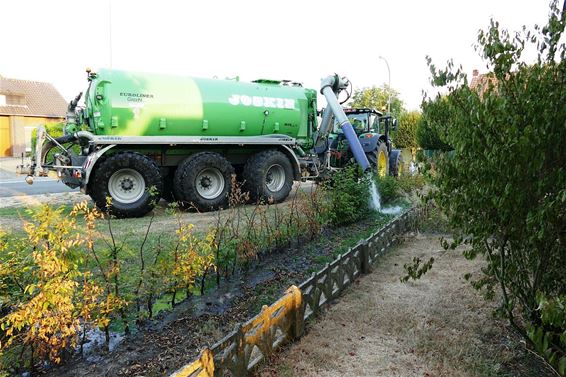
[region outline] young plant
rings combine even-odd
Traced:
[[[37,361],[50,360],[60,364],[63,352],[76,346],[81,326],[79,318],[79,308],[76,299],[80,291],[79,280],[82,274],[79,268],[81,263],[80,246],[85,242],[77,228],[76,218],[62,215],[63,208],[55,209],[45,205],[38,210],[30,213],[33,220],[25,224],[24,228],[27,234],[27,239],[33,250],[31,254],[32,262],[30,266],[30,282],[26,285],[20,298],[9,313],[1,319],[1,328],[6,339],[2,344],[2,350],[15,346],[20,346],[20,359],[26,354],[28,358],[27,367],[33,370]]]
[[[112,318],[116,312],[121,313],[123,320],[125,317],[125,313],[124,309],[127,304],[125,300],[116,294],[116,289],[113,269],[116,261],[108,258],[108,252],[100,251],[96,244],[98,234],[97,227],[97,220],[104,219],[104,214],[96,208],[90,208],[85,201],[76,205],[71,213],[73,217],[82,215],[85,221],[83,236],[85,241],[86,252],[83,256],[85,266],[94,266],[97,271],[96,277],[92,272],[88,271],[83,273],[83,291],[82,311],[90,308],[90,313],[85,320],[87,325],[90,320],[105,333],[105,347],[109,351],[110,343],[110,326]],[[83,331],[83,343],[86,332],[86,327]],[[109,221],[108,226],[111,232],[111,224]]]
[[[370,180],[369,176],[361,172],[357,165],[351,164],[341,170],[337,171],[325,185],[330,204],[329,218],[332,225],[344,225],[353,223],[364,217],[369,211],[369,200],[370,194],[369,190]]]

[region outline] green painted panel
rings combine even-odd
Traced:
[[[252,136],[264,134],[280,133],[299,138],[307,138],[310,134],[309,126],[315,128],[316,91],[300,87],[281,85],[277,82],[259,83],[250,83],[227,80],[204,79],[176,76],[127,72],[114,70],[101,70],[93,80],[87,95],[87,114],[91,126],[96,134],[160,136],[206,135],[213,136]]]

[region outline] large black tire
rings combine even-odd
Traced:
[[[174,176],[174,193],[177,200],[179,200],[184,208],[195,208],[200,211],[210,211],[225,207],[228,204],[229,196],[232,186],[232,174],[234,174],[234,169],[228,160],[218,153],[210,152],[200,152],[189,157],[182,162],[178,167]]]
[[[386,176],[389,172],[388,165],[388,153],[386,144],[384,142],[380,142],[377,146],[375,150],[366,153],[366,156],[370,164],[371,169],[377,174],[381,177]],[[378,156],[383,155],[382,160],[381,158],[381,162]]]
[[[119,218],[140,217],[151,211],[159,200],[163,188],[163,184],[160,170],[156,162],[144,155],[134,152],[120,152],[108,157],[99,164],[94,173],[93,180],[90,186],[90,195],[99,209],[108,211],[113,215]],[[107,196],[112,198],[111,205],[107,208]]]
[[[401,150],[397,149],[393,149],[395,150],[392,150],[389,156],[389,174],[394,177],[398,177],[403,174],[403,170],[404,168]]]
[[[262,151],[250,157],[245,165],[243,173],[244,183],[244,189],[250,193],[250,199],[254,201],[261,201],[277,203],[284,201],[288,196],[292,188],[293,182],[293,168],[287,156],[278,150],[271,149]]]
[[[373,151],[365,153],[370,165],[371,169],[374,171],[376,171],[377,167],[377,150],[373,150]]]

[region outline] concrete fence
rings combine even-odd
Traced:
[[[258,363],[267,358],[282,344],[297,339],[304,333],[305,322],[318,313],[337,297],[361,275],[370,272],[372,266],[380,256],[408,230],[414,229],[417,213],[416,209],[411,209],[396,218],[387,225],[343,254],[298,286],[291,286],[282,297],[270,306],[264,306],[260,313],[244,324],[240,324],[229,334],[211,347],[204,349],[196,360],[179,369],[170,377],[181,377],[246,376]]]

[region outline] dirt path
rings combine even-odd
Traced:
[[[444,252],[440,246],[438,236],[421,236],[405,243],[382,259],[372,273],[362,278],[318,320],[301,340],[279,354],[258,372],[258,376],[507,376],[542,376],[546,375],[535,359],[524,351],[524,346],[502,321],[496,320],[491,315],[493,307],[478,294],[462,276],[468,271],[477,276],[482,264],[480,260],[468,261],[458,251]],[[433,269],[420,280],[413,283],[401,283],[399,279],[403,274],[403,264],[411,261],[414,255],[426,260],[432,255],[436,259]]]

